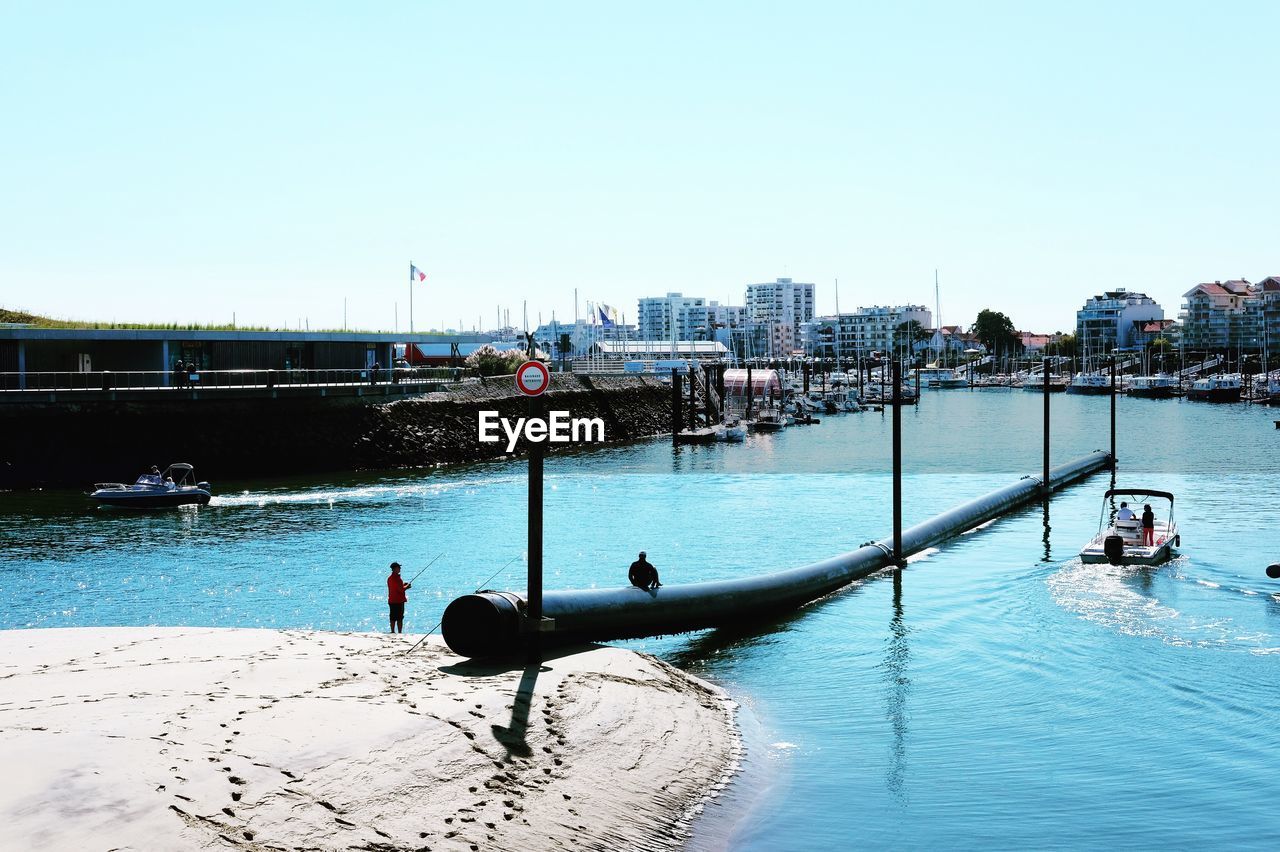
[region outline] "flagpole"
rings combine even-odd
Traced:
[[[413,334],[413,272],[414,266],[411,261],[409,265],[410,301],[409,299],[409,333]]]

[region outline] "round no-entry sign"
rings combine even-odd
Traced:
[[[550,374],[548,368],[539,361],[527,361],[518,367],[515,376],[517,389],[526,396],[534,397],[542,395],[550,385]]]

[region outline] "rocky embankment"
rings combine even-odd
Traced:
[[[483,410],[496,411],[500,417],[513,421],[528,416],[527,398],[518,393],[510,376],[459,386],[451,391],[374,406],[368,411],[370,422],[358,444],[362,467],[377,468],[434,465],[476,461],[505,456],[506,440],[485,444],[478,440],[478,415]],[[544,398],[546,408],[567,411],[572,418],[600,418],[604,421],[606,443],[625,442],[670,431],[670,389],[654,379],[637,376],[589,376],[555,374],[551,390]]]
[[[445,391],[390,401],[378,396],[237,397],[210,392],[195,400],[164,393],[128,401],[34,402],[0,405],[0,489],[67,486],[87,489],[99,481],[130,481],[151,466],[180,461],[194,464],[198,476],[217,483],[232,478],[253,478],[334,471],[448,465],[504,456],[505,443],[480,443],[477,438],[479,411],[492,410],[509,419],[526,416],[526,403],[509,376],[448,386]],[[556,375],[545,398],[548,408],[568,411],[572,417],[602,418],[608,443],[624,442],[667,432],[670,427],[670,389],[655,379],[638,376]]]

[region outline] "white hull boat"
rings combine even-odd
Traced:
[[[1145,489],[1111,489],[1106,492],[1098,534],[1081,550],[1080,557],[1085,564],[1108,563],[1114,565],[1158,565],[1171,558],[1175,547],[1180,546],[1180,537],[1173,519],[1173,495],[1168,492]],[[1164,519],[1155,519],[1150,543],[1144,543],[1140,514],[1130,520],[1111,519],[1110,502],[1114,496],[1125,496],[1133,498],[1160,498],[1168,501],[1168,514]]]

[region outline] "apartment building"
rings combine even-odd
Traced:
[[[705,339],[709,326],[707,303],[704,297],[685,297],[681,293],[668,293],[663,297],[647,297],[639,299],[638,308],[637,327],[640,338],[646,340],[692,340]]]
[[[746,290],[746,310],[750,321],[766,326],[772,352],[780,357],[803,347],[801,332],[804,324],[814,319],[814,284],[795,282],[790,278],[779,278],[772,282],[749,284]]]
[[[1135,323],[1164,319],[1164,309],[1156,302],[1144,294],[1120,288],[1089,298],[1082,309],[1077,312],[1076,334],[1077,344],[1082,354],[1089,356],[1108,355],[1113,349],[1126,349],[1136,345]]]
[[[873,352],[888,352],[899,346],[908,346],[912,351],[929,344],[902,340],[898,332],[900,326],[914,322],[924,330],[931,330],[932,312],[922,305],[862,307],[854,312],[822,317],[808,327],[806,335],[806,352],[819,357],[840,357],[844,358],[867,357]]]
[[[1181,345],[1188,350],[1206,350],[1269,351],[1280,344],[1280,278],[1272,276],[1256,284],[1240,279],[1198,284],[1183,295],[1184,303],[1181,315]]]

